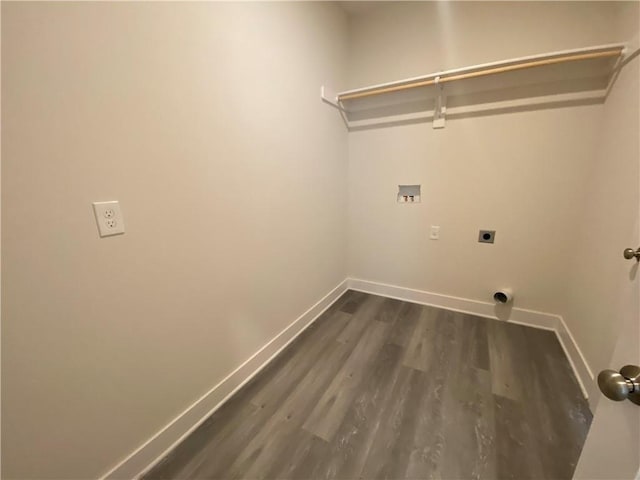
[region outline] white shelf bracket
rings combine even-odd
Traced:
[[[345,112],[345,110],[339,102],[338,97],[334,92],[330,92],[325,86],[321,86],[320,91],[321,100],[326,103],[343,112]]]
[[[435,100],[435,105],[432,128],[436,129],[440,129],[445,127],[446,108],[446,94],[444,91],[444,87],[442,83],[440,83],[440,76],[436,77],[434,82],[438,92],[437,96]]]
[[[340,115],[347,129],[349,129],[350,125],[347,115],[347,112],[340,101],[337,94],[328,90],[325,86],[321,86],[320,91],[321,100],[326,103],[335,108],[340,112]]]

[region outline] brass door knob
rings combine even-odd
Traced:
[[[598,376],[598,385],[602,393],[608,398],[615,401],[621,401],[628,399],[640,406],[640,367],[633,365],[627,365],[618,372],[611,370],[603,370]]]
[[[635,250],[631,248],[627,248],[623,251],[623,255],[625,259],[630,259],[634,258],[638,261],[640,262],[640,247],[636,250]]]

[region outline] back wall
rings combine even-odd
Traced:
[[[493,291],[504,286],[514,288],[516,307],[554,313],[563,311],[572,245],[577,240],[578,216],[586,190],[588,174],[594,163],[603,105],[586,103],[558,108],[525,109],[448,119],[444,129],[434,130],[430,121],[358,130],[349,135],[349,276],[358,278],[491,303]],[[609,43],[624,40],[614,27],[617,8],[614,3],[576,2],[388,2],[350,18],[350,89],[438,71],[522,56]],[[404,206],[395,202],[399,184],[422,184],[422,203]],[[497,230],[495,245],[477,243],[479,229]],[[430,225],[440,226],[440,240],[429,240]]]

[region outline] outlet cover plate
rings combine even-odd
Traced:
[[[483,243],[488,243],[492,244],[494,243],[496,231],[490,230],[479,230],[478,242]]]
[[[124,222],[120,206],[118,201],[109,201],[105,202],[95,202],[92,204],[99,233],[101,237],[124,234],[125,230]]]

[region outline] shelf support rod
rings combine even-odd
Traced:
[[[438,94],[435,100],[436,104],[435,105],[432,128],[436,129],[441,129],[445,127],[446,103],[446,95],[444,91],[444,85],[440,81],[440,76],[437,76],[434,81],[436,88],[438,88]]]
[[[340,103],[337,95],[333,95],[329,93],[325,86],[321,86],[321,93],[320,91],[321,100],[326,103],[341,111],[347,113]]]

